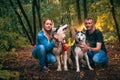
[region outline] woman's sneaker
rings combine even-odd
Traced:
[[[44,66],[41,70],[41,71],[46,72],[50,72],[50,69],[48,67]]]

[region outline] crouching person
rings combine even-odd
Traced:
[[[85,52],[86,50],[90,60],[90,62],[93,67],[95,67],[95,63],[104,67],[107,66],[108,66],[108,58],[106,48],[104,42],[103,36],[102,32],[96,29],[95,26],[95,22],[92,18],[88,18],[86,19],[85,20],[85,26],[87,30],[86,31],[86,40],[88,41],[89,45],[84,46],[83,50],[84,48]]]
[[[52,51],[52,50],[54,46],[55,41],[54,43],[55,40],[54,40],[55,39],[57,39],[57,36],[55,35],[54,34],[54,39],[53,39],[52,36],[52,29],[53,23],[51,19],[46,19],[43,23],[43,27],[41,31],[38,33],[37,38],[36,45],[32,52],[33,57],[39,60],[40,64],[40,70],[45,72],[49,72],[51,70],[48,68],[48,64],[55,63],[56,62],[56,58]]]

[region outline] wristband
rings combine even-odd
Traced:
[[[89,51],[92,51],[91,47],[89,47]]]

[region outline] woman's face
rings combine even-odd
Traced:
[[[44,25],[44,30],[47,31],[51,31],[52,29],[52,25],[53,25],[52,21],[48,19],[48,20],[45,21],[43,27]]]

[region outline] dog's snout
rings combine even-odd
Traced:
[[[82,39],[78,38],[79,41],[82,41],[80,40]]]

